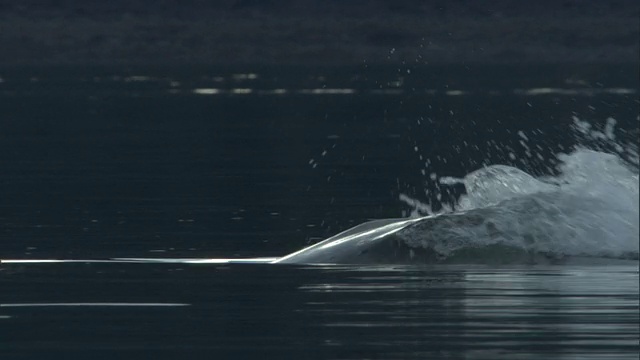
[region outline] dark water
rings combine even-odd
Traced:
[[[206,266],[100,264],[69,264],[53,266],[12,266],[4,269],[2,276],[3,304],[0,308],[3,333],[2,346],[3,358],[18,358],[36,355],[49,358],[146,358],[191,356],[260,358],[360,359],[365,358],[395,359],[414,358],[530,359],[535,358],[576,359],[635,358],[638,350],[638,283],[637,266],[573,268],[473,268],[463,267],[423,268],[383,267],[379,268],[299,267],[260,265]],[[84,303],[65,306],[25,306],[42,303]]]
[[[364,67],[343,69],[267,68],[219,69],[73,69],[0,69],[0,224],[0,258],[5,259],[105,259],[117,257],[221,258],[283,255],[371,218],[399,217],[409,209],[397,199],[401,193],[432,203],[437,200],[423,191],[435,185],[429,174],[461,176],[485,164],[500,163],[515,166],[539,176],[553,171],[552,155],[575,144],[570,128],[574,116],[602,127],[607,117],[616,118],[618,139],[635,139],[638,134],[637,67],[492,67],[374,68]],[[145,358],[203,355],[215,358],[467,358],[471,359],[560,358],[638,358],[638,262],[617,261],[591,266],[555,266],[305,267],[240,264],[23,263],[3,263],[0,268],[0,354],[2,359],[61,357]],[[526,132],[542,157],[525,157],[517,131]],[[455,198],[463,189],[453,189],[443,200]],[[423,175],[425,157],[432,163]]]

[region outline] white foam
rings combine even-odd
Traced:
[[[512,167],[501,165],[493,165],[473,172],[467,175],[463,180],[464,185],[467,190],[468,194],[461,199],[460,210],[467,210],[494,205],[502,201],[521,196],[541,192],[553,191],[557,189],[557,186],[542,182],[521,170]]]
[[[559,175],[542,178],[536,178],[519,169],[503,165],[492,165],[470,173],[462,179],[442,177],[440,182],[443,186],[464,183],[468,194],[461,197],[455,213],[435,215],[425,224],[411,228],[399,234],[410,246],[431,248],[445,257],[460,249],[501,245],[528,251],[549,253],[561,256],[631,257],[637,259],[639,248],[639,184],[637,164],[626,162],[616,153],[637,153],[637,144],[615,144],[615,119],[608,119],[602,131],[593,130],[590,124],[574,119],[576,131],[581,137],[583,143],[570,152],[557,155]],[[597,141],[596,149],[612,148],[614,153],[587,149],[588,141]],[[413,209],[420,210],[426,206],[403,195],[402,200],[408,204],[418,204]]]

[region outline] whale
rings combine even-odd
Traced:
[[[380,264],[424,262],[426,254],[418,249],[409,248],[405,243],[393,234],[425,219],[421,218],[405,219],[382,219],[369,221],[356,226],[315,244],[272,261],[273,264]]]
[[[412,218],[372,220],[356,226],[315,244],[268,262],[274,264],[325,265],[395,265],[475,263],[479,264],[522,263],[547,263],[562,260],[551,254],[506,244],[501,241],[484,241],[484,245],[477,244],[476,239],[509,237],[509,234],[501,233],[492,221],[488,220],[483,214],[473,210],[455,213],[441,214]],[[435,248],[441,244],[459,245],[457,250],[449,251],[446,256]]]
[[[300,250],[279,257],[225,258],[113,258],[103,260],[11,259],[0,259],[0,263],[116,262],[173,263],[198,264],[248,264],[335,265],[416,265],[459,264],[494,265],[517,264],[565,264],[584,260],[586,264],[593,264],[597,258],[607,263],[611,260],[638,261],[637,222],[629,222],[626,217],[605,217],[607,223],[603,223],[594,203],[569,194],[556,193],[540,193],[509,199],[487,207],[409,218],[378,219],[365,222]],[[614,241],[603,242],[598,240],[607,235],[606,230],[612,228],[616,231]]]
[[[596,211],[598,203],[569,193],[549,192],[511,198],[489,206],[412,218],[374,220],[363,223],[320,242],[271,261],[275,264],[336,264],[341,265],[396,264],[400,265],[415,264],[566,264],[584,260],[591,265],[596,259],[613,260],[638,260],[637,235],[637,222],[629,222],[626,217],[603,217]],[[603,242],[599,240],[608,236],[607,229],[615,229],[615,241]]]
[[[379,219],[368,221],[346,230],[317,243],[283,256],[275,257],[235,258],[186,258],[182,259],[136,258],[111,258],[112,261],[155,263],[223,264],[280,264],[303,265],[382,265],[429,263],[435,262],[435,252],[419,247],[411,247],[400,237],[395,235],[399,232],[434,216],[424,216],[426,217]],[[16,262],[25,262],[18,259]]]

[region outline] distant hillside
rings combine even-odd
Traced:
[[[635,1],[621,0],[546,0],[528,1],[506,0],[446,0],[430,1],[408,0],[181,0],[132,1],[120,0],[19,0],[14,1],[0,0],[0,64],[220,64],[243,63],[332,64],[423,62],[490,62],[494,63],[535,62],[625,63],[638,61],[640,5]]]

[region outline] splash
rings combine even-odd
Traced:
[[[580,140],[579,145],[567,153],[558,154],[558,175],[538,178],[512,167],[501,165],[488,166],[468,174],[463,178],[441,178],[441,185],[464,184],[468,194],[461,197],[456,205],[456,211],[442,211],[397,233],[408,246],[432,251],[444,260],[463,257],[463,262],[477,256],[520,256],[524,254],[541,254],[553,258],[575,256],[638,259],[639,241],[639,192],[637,144],[631,143],[621,144],[614,135],[615,119],[608,119],[603,131],[595,130],[587,123],[574,118],[574,128]],[[414,211],[425,211],[424,205],[403,195],[402,200],[419,205]]]

